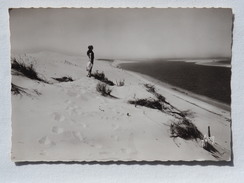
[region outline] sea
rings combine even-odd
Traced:
[[[230,105],[231,101],[231,89],[230,85],[231,77],[231,73],[230,60],[212,60],[179,60],[181,61],[173,60],[168,61],[162,60],[152,61],[148,61],[128,62],[119,64],[119,67],[123,69],[143,74],[151,77],[162,82],[181,89],[189,91],[198,95],[201,95],[215,100],[216,101],[229,105]]]

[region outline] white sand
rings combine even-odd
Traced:
[[[24,62],[33,63],[38,73],[54,84],[47,84],[35,81],[22,76],[13,75],[11,82],[26,89],[30,96],[24,95],[12,95],[12,126],[13,130],[12,143],[12,161],[115,161],[120,160],[124,161],[141,160],[152,161],[156,160],[169,161],[182,160],[186,161],[199,160],[210,160],[215,161],[224,160],[229,161],[231,157],[231,131],[230,112],[186,95],[156,84],[157,92],[163,95],[169,103],[181,110],[190,110],[192,114],[191,120],[203,134],[207,134],[207,127],[211,126],[211,133],[215,138],[214,146],[219,152],[209,152],[201,147],[201,141],[189,140],[170,137],[170,124],[177,119],[170,115],[157,110],[128,104],[127,101],[136,98],[155,97],[145,89],[144,84],[149,83],[154,84],[137,74],[114,67],[110,62],[96,61],[93,70],[103,71],[108,78],[113,81],[125,80],[125,86],[110,86],[112,93],[117,99],[101,96],[96,90],[96,86],[99,81],[88,77],[85,68],[87,61],[87,57],[75,57],[58,54],[41,52],[43,53],[29,54],[22,58]],[[70,76],[75,80],[71,82],[65,82],[59,83],[51,78],[64,76]],[[41,92],[39,96],[35,91]]]

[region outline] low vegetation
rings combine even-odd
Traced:
[[[33,96],[33,94],[40,96],[42,94],[36,89],[35,89],[31,91],[27,89],[16,85],[12,83],[11,84],[11,93],[14,95],[18,95],[22,96],[24,95],[29,96]]]
[[[162,105],[162,107],[163,111],[178,118],[193,117],[193,113],[192,115],[191,111],[187,110],[186,111],[182,111],[178,109],[174,106],[170,104],[170,103],[166,101],[166,98],[157,92],[154,86],[155,85],[148,84],[144,84],[144,85],[149,93],[152,93]]]
[[[154,109],[162,110],[162,106],[159,101],[151,98],[147,98],[145,99],[139,99],[133,100],[129,100],[128,103],[133,104],[136,106],[139,105],[139,106],[143,106]]]
[[[119,80],[121,81],[116,81],[116,85],[119,86],[124,86],[125,82],[125,80]]]
[[[155,87],[155,86],[147,83],[148,84],[144,84],[145,88],[146,86],[147,91],[151,93],[155,93],[156,92]]]
[[[111,86],[112,86],[116,85],[110,80],[106,77],[105,76],[104,72],[100,72],[96,71],[92,76],[96,79]]]
[[[36,95],[40,96],[42,94],[36,89],[33,90]]]
[[[165,113],[175,117],[178,121],[179,122],[174,122],[170,124],[170,127],[171,137],[175,138],[178,137],[188,140],[194,139],[195,140],[204,138],[202,134],[197,128],[188,118],[189,117],[193,117],[193,113],[189,110],[182,111],[178,109],[165,100],[167,99],[166,98],[157,92],[154,86],[150,84],[146,84],[143,86],[145,86],[148,92],[154,95],[156,99],[151,98],[141,99],[131,100],[127,102],[136,106],[138,105],[143,106],[150,108],[159,110]]]
[[[153,94],[156,98],[156,99],[151,98],[137,99],[133,100],[129,100],[128,103],[133,104],[136,106],[137,106],[137,105],[146,107],[154,109],[159,109],[157,110],[163,111],[165,108],[164,103],[168,103],[165,101],[165,97],[164,97],[158,93],[156,91],[155,87],[153,85],[149,84],[145,84],[144,86],[145,86],[148,92]]]
[[[157,92],[156,91],[155,87],[153,86],[155,85],[148,84],[144,84],[144,85],[149,93],[152,93],[158,100],[162,102],[166,102],[167,104],[166,99],[166,98]]]
[[[103,96],[111,96],[111,94],[112,90],[109,88],[107,84],[103,83],[98,83],[96,87],[96,90]]]
[[[189,120],[185,118],[184,118],[178,122],[175,122],[171,123],[170,127],[171,137],[178,137],[182,138],[186,140],[192,140],[203,139],[203,135],[202,134],[193,123]]]
[[[11,61],[12,64],[11,65],[13,70],[14,70],[20,73],[26,77],[34,80],[40,81],[45,83],[49,83],[48,82],[41,78],[40,78],[38,74],[33,66],[33,64],[27,65],[24,63],[19,62],[16,58],[12,58]]]
[[[52,78],[55,79],[56,81],[63,82],[70,82],[75,81],[71,78],[73,77],[67,76],[63,76],[65,77],[57,78]]]
[[[11,91],[13,95],[23,95],[24,94],[29,95],[26,91],[26,89],[22,87],[16,85],[12,83],[11,84]]]

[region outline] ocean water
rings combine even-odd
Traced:
[[[163,82],[191,92],[205,96],[226,104],[231,104],[231,90],[230,86],[231,74],[231,67],[221,67],[214,65],[215,66],[207,65],[200,65],[193,62],[175,61],[153,61],[147,62],[121,63],[120,67],[127,70],[136,72],[147,75]],[[221,65],[221,62],[218,63]]]

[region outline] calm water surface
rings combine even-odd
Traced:
[[[161,81],[169,84],[192,92],[198,94],[203,95],[227,104],[230,104],[231,100],[231,92],[230,85],[231,73],[231,69],[227,67],[206,66],[202,65],[198,65],[194,63],[179,61],[157,61],[153,62],[149,62],[127,63],[120,64],[120,67],[124,69],[144,74],[152,77]]]

